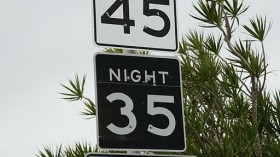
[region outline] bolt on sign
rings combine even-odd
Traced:
[[[176,0],[93,0],[94,31],[93,32],[95,44],[98,46],[135,49],[153,50],[164,51],[177,51],[178,49],[177,21],[176,12]]]
[[[184,151],[186,146],[185,141],[185,132],[182,99],[181,74],[180,69],[180,61],[176,58],[172,58],[149,56],[139,56],[118,54],[98,53],[94,56],[96,90],[97,112],[97,122],[98,144],[101,149],[122,150],[165,151]]]

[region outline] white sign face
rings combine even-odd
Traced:
[[[156,50],[161,51],[177,51],[178,47],[177,30],[176,7],[176,0],[93,0],[94,26],[94,41],[97,46],[114,47],[126,48],[133,49]]]

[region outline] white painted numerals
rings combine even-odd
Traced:
[[[171,135],[174,131],[176,126],[176,121],[174,116],[172,112],[169,110],[163,107],[155,107],[155,102],[164,103],[174,103],[174,96],[160,95],[147,95],[147,110],[148,114],[153,116],[156,115],[163,115],[167,117],[168,119],[169,125],[165,128],[158,128],[150,124],[149,125],[147,129],[147,131],[156,135],[161,136],[167,136]],[[112,132],[119,135],[126,135],[131,133],[135,130],[137,125],[137,121],[136,117],[132,111],[134,107],[133,101],[130,97],[123,93],[112,93],[106,97],[109,102],[112,103],[113,101],[120,100],[124,102],[125,106],[120,109],[121,111],[121,115],[126,116],[128,119],[128,125],[125,127],[119,127],[112,123],[107,126],[108,129]]]
[[[148,130],[150,132],[157,135],[162,136],[168,136],[173,133],[174,130],[176,125],[176,121],[174,116],[172,113],[172,112],[165,108],[161,107],[155,107],[154,104],[155,102],[170,103],[174,103],[174,96],[153,95],[148,95],[147,99],[148,101],[148,111],[147,109],[148,114],[152,115],[157,115],[159,114],[164,115],[168,118],[169,122],[169,126],[167,128],[163,129],[158,128],[153,126],[154,125],[149,125]]]
[[[130,34],[130,28],[131,26],[135,26],[135,20],[130,19],[129,6],[129,0],[116,0],[108,10],[102,15],[101,19],[101,23],[104,24],[123,25],[124,27],[124,33],[126,34]],[[169,6],[169,0],[143,0],[143,14],[148,17],[153,16],[157,16],[161,18],[164,22],[164,27],[160,30],[156,30],[146,26],[143,29],[144,32],[152,36],[159,37],[163,37],[167,35],[169,33],[170,29],[170,20],[167,14],[160,10],[156,9],[152,9],[151,10],[150,5],[165,5]],[[111,17],[118,9],[122,4],[123,6],[123,19],[119,18],[113,18]]]
[[[137,123],[135,115],[132,113],[133,107],[133,102],[130,97],[122,93],[113,93],[108,96],[107,95],[107,99],[111,102],[115,101],[116,100],[121,100],[125,102],[125,106],[122,108],[121,109],[121,115],[125,115],[129,119],[129,123],[126,127],[120,128],[122,127],[118,127],[111,123],[111,124],[106,127],[112,132],[119,135],[125,135],[130,133],[134,131],[136,127]]]

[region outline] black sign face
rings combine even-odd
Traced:
[[[184,120],[182,102],[181,77],[180,70],[180,63],[178,59],[174,58],[164,58],[141,56],[115,55],[102,53],[98,53],[95,57],[95,72],[96,88],[97,110],[97,120],[98,144],[100,148],[118,150],[149,150],[158,151],[185,151],[185,141]]]

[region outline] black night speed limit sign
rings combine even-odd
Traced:
[[[157,50],[164,51],[177,51],[178,47],[177,30],[176,5],[176,0],[93,0],[94,28],[94,38],[95,44],[99,46],[116,47],[135,49]]]
[[[180,61],[176,58],[172,58],[141,56],[108,54],[104,53],[99,53],[94,57],[95,69],[97,112],[97,120],[98,144],[100,148],[118,150],[134,150],[173,151],[183,151],[185,148],[185,140],[184,121],[182,101],[181,76],[180,73]]]

